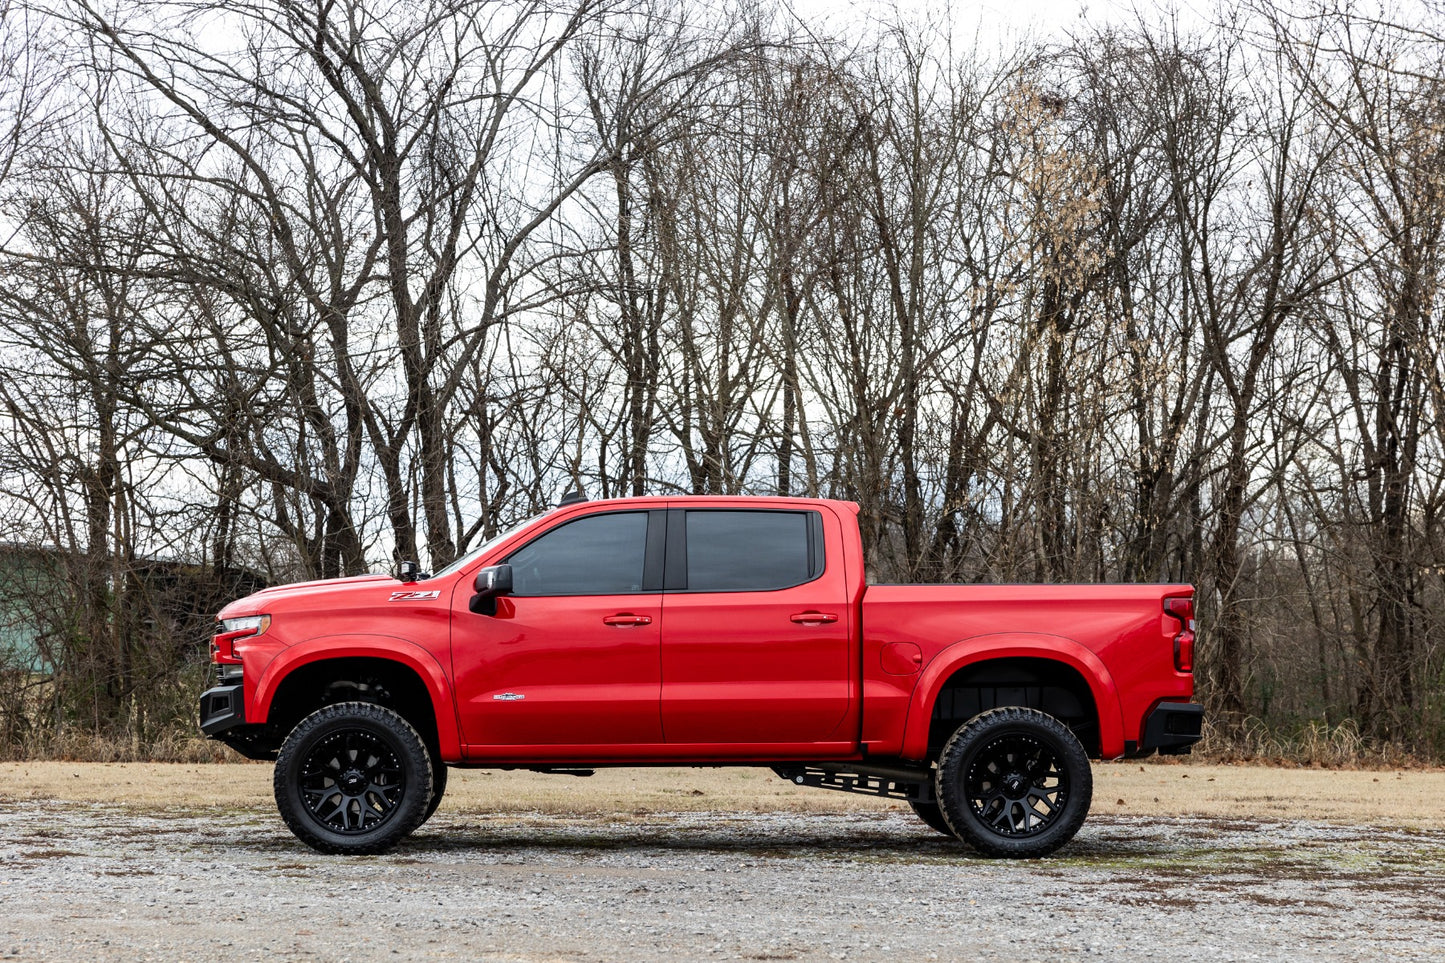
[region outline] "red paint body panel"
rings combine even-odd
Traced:
[[[328,659],[359,657],[379,658],[406,666],[419,676],[426,685],[437,723],[439,746],[444,757],[460,752],[460,740],[450,685],[444,668],[433,653],[412,641],[395,637],[355,635],[321,636],[285,649],[269,661],[248,701],[260,719],[266,718],[277,689],[286,676],[301,666]]]
[[[477,616],[466,609],[472,590],[468,583],[454,593],[452,661],[460,721],[470,757],[497,757],[509,747],[526,746],[538,758],[566,758],[576,746],[639,745],[663,742],[659,703],[660,695],[659,638],[662,615],[662,594],[579,597],[499,598],[496,616]],[[650,618],[650,625],[609,625],[603,618],[625,614]]]
[[[1165,633],[1159,617],[1165,597],[1193,593],[1188,585],[1110,585],[1003,585],[871,586],[863,601],[865,688],[864,743],[871,752],[921,759],[925,756],[929,717],[936,694],[956,671],[984,659],[1022,656],[1054,659],[1075,668],[1089,685],[1099,714],[1102,756],[1109,759],[1123,754],[1125,740],[1138,741],[1146,713],[1161,699],[1186,701],[1193,693],[1192,674],[1176,672],[1173,665],[1173,625]],[[879,669],[869,676],[882,648],[897,641],[916,644],[923,652],[923,672],[915,688]],[[874,698],[891,710],[885,717],[871,712]],[[907,687],[905,726],[899,726],[898,712]]]
[[[272,588],[229,605],[220,616],[271,615],[266,634],[237,640],[234,649],[244,668],[245,720],[264,723],[279,685],[295,668],[333,657],[388,658],[423,680],[436,713],[444,761],[473,764],[756,763],[877,757],[926,758],[933,702],[954,673],[985,660],[1010,657],[1046,658],[1072,668],[1086,681],[1098,711],[1101,755],[1112,758],[1139,739],[1146,715],[1161,700],[1187,701],[1193,694],[1193,674],[1174,669],[1173,640],[1180,623],[1163,614],[1163,598],[1193,594],[1189,585],[1003,585],[867,586],[854,504],[827,500],[724,497],[626,499],[574,504],[539,517],[444,575],[408,585],[380,575]],[[469,611],[474,575],[550,528],[588,513],[629,509],[799,509],[821,513],[826,564],[817,580],[771,592],[651,592],[605,596],[504,597],[493,616]]]
[[[738,745],[795,744],[833,744],[848,753],[856,748],[860,705],[857,636],[848,575],[847,555],[837,514],[830,509],[825,520],[825,569],[818,578],[799,586],[774,591],[674,593],[665,596],[662,641],[662,717],[666,743],[690,746],[713,745],[730,754]],[[670,502],[670,507],[707,508],[712,500],[690,499],[686,503]]]
[[[391,593],[411,588],[388,576],[374,575],[269,588],[225,607],[217,618],[228,618],[254,614],[273,614],[272,624],[266,634],[237,641],[234,647],[244,666],[245,718],[258,723],[267,719],[277,687],[296,668],[325,659],[360,657],[387,659],[411,670],[425,683],[435,711],[440,747],[445,758],[460,759],[461,742],[450,681],[450,614],[432,602],[390,602]]]

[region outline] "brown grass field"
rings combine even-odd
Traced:
[[[1094,812],[1125,816],[1189,816],[1317,821],[1430,829],[1445,829],[1445,769],[1362,771],[1144,761],[1095,764]],[[740,768],[690,769],[602,769],[589,778],[515,771],[453,770],[442,810],[458,813],[527,812],[625,817],[676,811],[794,811],[836,812],[867,808],[902,808],[899,802],[793,786],[764,769]],[[271,808],[271,766],[267,764],[216,764],[17,762],[0,764],[0,803],[50,799],[89,803],[109,803],[137,809]]]

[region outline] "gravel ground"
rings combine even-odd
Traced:
[[[0,959],[330,960],[483,959],[494,960],[929,959],[1166,960],[1441,960],[1445,954],[1445,832],[1216,819],[1092,817],[1073,843],[1048,861],[1005,863],[973,858],[905,813],[664,813],[603,818],[524,813],[482,817],[442,813],[399,849],[384,857],[326,858],[300,846],[272,813],[254,809],[149,811],[76,802],[0,802]]]

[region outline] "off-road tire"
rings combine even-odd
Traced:
[[[938,832],[955,839],[956,835],[945,819],[938,803],[934,802],[928,803],[909,800],[908,804],[915,814],[927,825]]]
[[[936,794],[943,817],[956,835],[986,857],[1033,858],[1049,855],[1074,837],[1088,813],[1092,797],[1092,776],[1087,755],[1072,731],[1055,718],[1035,709],[1007,706],[982,713],[960,726],[942,750],[935,778]]]
[[[432,770],[432,796],[422,817],[416,828],[419,828],[427,822],[437,810],[443,798],[448,780],[448,767],[439,758],[439,751],[433,750],[430,755]]]
[[[404,718],[391,709],[373,703],[347,702],[326,706],[303,719],[285,739],[276,762],[273,786],[280,816],[295,836],[317,851],[332,854],[376,854],[388,850],[417,827],[430,807],[434,782],[431,757],[421,736]]]

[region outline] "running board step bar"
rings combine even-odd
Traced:
[[[776,767],[772,770],[780,777],[799,785],[922,803],[933,803],[935,799],[932,770],[882,766],[842,766],[805,764],[797,766]]]

